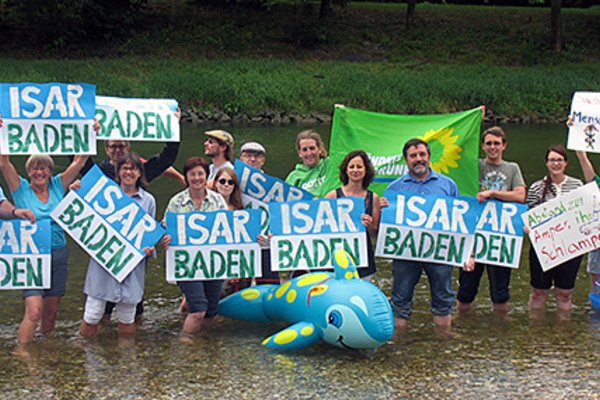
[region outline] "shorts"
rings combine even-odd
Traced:
[[[461,303],[469,304],[473,302],[477,294],[482,276],[485,270],[487,270],[489,285],[489,291],[491,300],[493,304],[503,304],[509,301],[510,297],[510,293],[509,288],[512,269],[507,267],[503,267],[478,263],[476,263],[474,271],[466,272],[461,268],[459,274],[459,288],[457,298]]]
[[[577,276],[582,260],[583,256],[580,256],[565,262],[545,272],[542,269],[541,264],[532,246],[529,253],[530,277],[530,283],[533,288],[547,290],[552,288],[553,286],[560,289],[570,290],[574,288]]]
[[[189,313],[193,313],[206,312],[205,318],[210,318],[216,316],[218,311],[218,304],[224,280],[211,280],[209,281],[178,281],[177,283],[185,296],[188,306]]]
[[[107,301],[92,297],[93,296],[88,296],[86,301],[83,320],[90,325],[95,325],[99,324],[103,317]],[[124,324],[132,324],[135,320],[136,304],[116,303],[114,308],[115,308],[118,321]]]
[[[66,290],[67,272],[67,266],[69,254],[68,246],[64,246],[64,247],[53,249],[51,253],[51,284],[50,289],[31,289],[23,290],[22,295],[23,298],[34,296],[48,297],[57,296],[64,296]]]
[[[588,254],[587,271],[588,273],[593,274],[600,275],[600,249],[599,249],[592,251]]]

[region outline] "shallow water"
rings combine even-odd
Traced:
[[[421,279],[415,297],[414,316],[405,335],[373,352],[352,352],[335,348],[321,343],[303,351],[283,353],[266,350],[259,345],[263,338],[281,329],[284,325],[261,325],[219,319],[213,330],[190,345],[180,343],[177,337],[183,319],[176,311],[180,298],[179,288],[164,282],[163,256],[148,263],[145,318],[138,330],[134,345],[118,347],[115,323],[106,326],[96,342],[90,343],[79,339],[77,333],[83,310],[82,288],[88,257],[72,244],[67,294],[61,306],[56,332],[49,338],[43,338],[28,347],[28,355],[14,356],[17,326],[22,316],[23,304],[19,292],[0,292],[0,388],[2,398],[146,398],[223,397],[246,398],[507,398],[559,399],[564,398],[600,398],[600,315],[591,312],[586,298],[590,281],[583,267],[579,274],[575,295],[575,307],[569,320],[556,313],[552,296],[547,313],[531,316],[526,308],[529,290],[527,262],[523,260],[521,268],[513,272],[511,310],[507,318],[502,318],[492,313],[484,277],[474,313],[455,318],[453,338],[434,332],[429,311],[427,279]],[[528,185],[543,175],[543,156],[548,145],[564,141],[565,128],[551,125],[514,125],[506,127],[510,144],[505,158],[520,161]],[[296,161],[293,147],[294,136],[301,128],[296,126],[231,128],[239,143],[252,138],[265,143],[268,153],[267,172],[283,178]],[[179,166],[186,157],[200,152],[204,127],[186,126]],[[169,197],[180,189],[164,177],[149,186],[159,201],[158,209],[163,210]],[[374,281],[389,295],[391,285],[390,263],[379,259],[379,271]],[[134,145],[144,155],[159,151],[160,144]],[[574,154],[569,172],[581,177]]]

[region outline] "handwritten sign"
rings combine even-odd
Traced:
[[[423,195],[387,190],[383,193],[391,205],[383,209],[376,249],[376,255],[387,258],[447,264],[461,267],[469,260],[474,246],[476,223],[477,219],[481,212],[481,206],[476,199],[469,197],[450,197],[439,195]]]
[[[600,152],[600,93],[594,92],[575,92],[573,97],[570,115],[572,119],[572,124],[569,128],[569,133],[567,145],[568,149],[575,150],[580,150],[588,152]]]
[[[94,166],[82,179],[80,189],[70,191],[54,210],[51,216],[87,253],[110,273],[117,281],[122,282],[145,256],[144,247],[153,247],[164,234],[164,229],[112,180],[106,177],[98,166]]]
[[[268,203],[273,202],[281,202],[299,200],[311,200],[314,196],[309,192],[289,184],[278,178],[266,174],[258,169],[251,166],[239,160],[235,160],[235,170],[236,174],[239,178],[242,195],[242,200],[245,208],[256,209],[261,210],[261,233],[266,236],[269,232],[269,224],[270,218],[268,208]]]
[[[186,281],[261,277],[261,252],[257,239],[260,232],[260,210],[223,210],[211,212],[166,213],[167,232],[172,238],[171,244],[167,250],[166,257],[166,276],[168,281]]]
[[[5,154],[21,155],[34,154],[55,154],[59,155],[80,154],[96,154],[96,135],[93,127],[95,111],[95,86],[83,83],[72,84],[52,83],[45,84],[29,83],[2,83],[0,87],[0,110],[4,123],[0,131],[0,153]]]
[[[368,266],[367,246],[365,228],[361,221],[361,217],[364,212],[364,200],[350,197],[337,199],[321,199],[309,201],[299,201],[279,203],[271,202],[269,206],[271,217],[271,229],[273,236],[271,240],[271,264],[273,269],[278,271],[304,269],[317,269],[332,268],[335,250],[342,249],[351,255],[357,266],[364,267]]]
[[[523,223],[520,215],[528,210],[527,206],[520,203],[510,203],[491,200],[485,202],[477,223],[475,237],[474,254],[476,262],[505,267],[518,268],[520,259],[523,239]]]
[[[0,221],[0,290],[15,289],[49,289],[51,285],[51,220],[40,220],[35,224],[22,220]]]
[[[578,256],[600,247],[600,192],[596,183],[589,183],[578,189],[544,203],[530,210],[522,215],[523,222],[530,227],[529,238],[544,271],[548,270]]]
[[[180,128],[179,121],[175,114],[178,109],[178,102],[173,99],[145,99],[96,96],[96,114],[101,127],[98,137],[99,140],[110,140],[180,142]]]

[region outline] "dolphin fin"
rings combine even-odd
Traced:
[[[271,291],[279,285],[257,285],[234,293],[220,300],[218,310],[219,314],[223,316],[240,320],[255,322],[274,322],[266,314],[264,308],[264,300]]]
[[[286,328],[281,331],[266,338],[262,343],[265,346],[269,348],[281,350],[298,350],[309,346],[315,343],[321,339],[321,335],[312,323],[301,321]]]

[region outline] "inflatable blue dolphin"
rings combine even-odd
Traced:
[[[266,322],[286,321],[293,324],[263,341],[264,346],[275,349],[292,350],[301,349],[311,345],[320,340],[339,347],[350,349],[370,349],[378,347],[392,338],[394,330],[394,320],[390,304],[385,295],[373,284],[359,279],[355,264],[346,252],[338,250],[335,255],[335,274],[324,272],[317,272],[303,275],[280,285],[262,285],[251,287],[235,293],[221,300],[219,304],[219,313],[224,316],[245,321]]]

